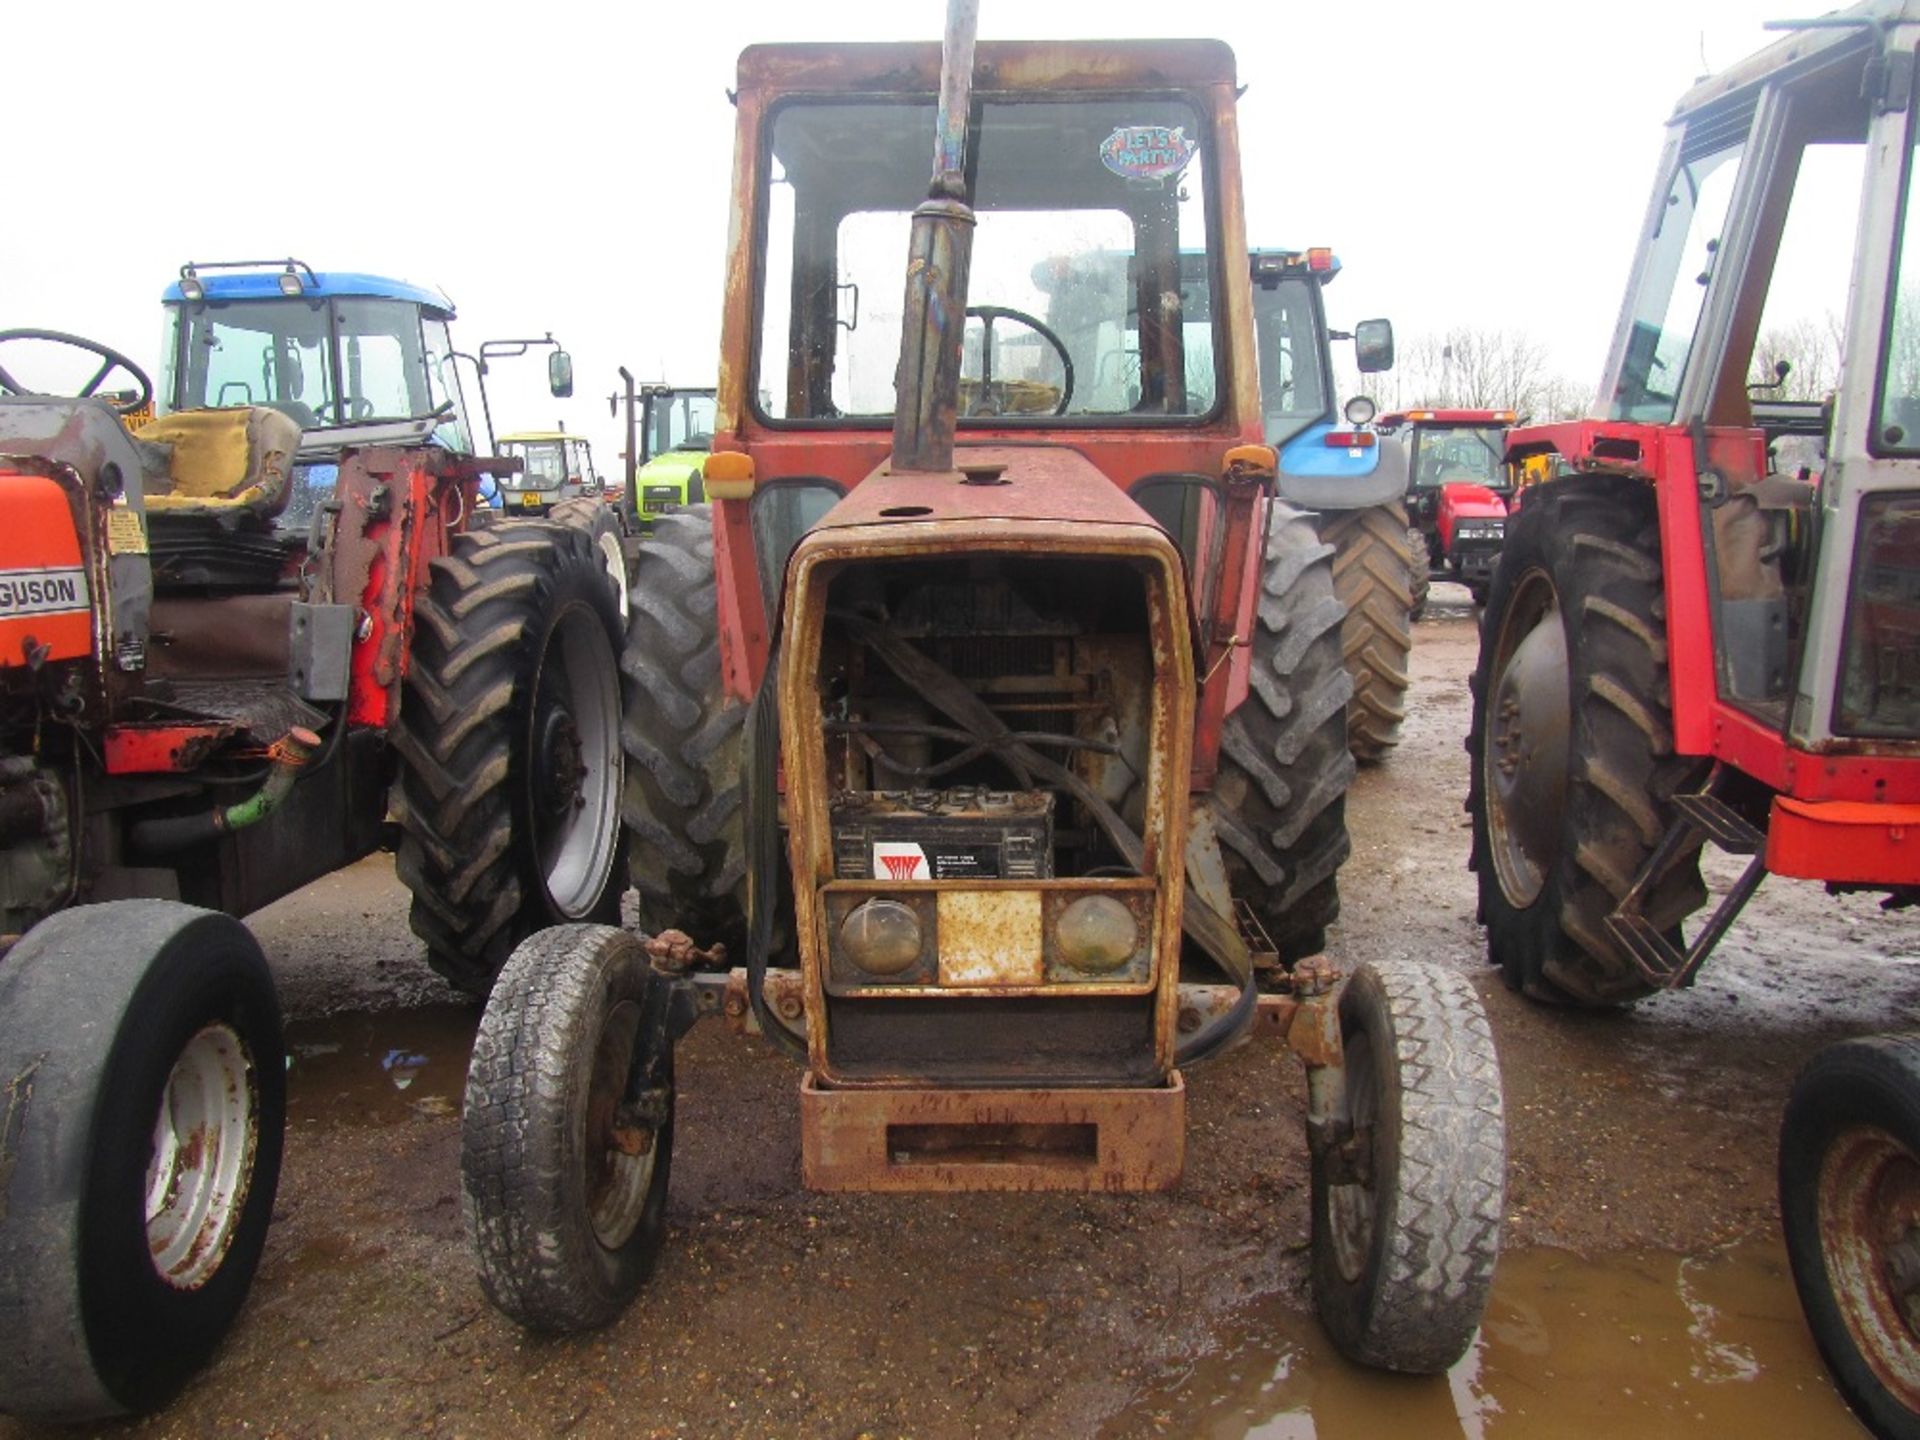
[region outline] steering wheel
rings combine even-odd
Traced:
[[[986,395],[992,383],[993,325],[996,320],[1004,319],[1022,324],[1033,330],[1054,349],[1061,363],[1064,379],[1060,397],[1051,414],[1055,416],[1065,415],[1074,392],[1074,368],[1068,349],[1058,335],[1035,316],[1010,307],[991,305],[971,305],[964,312],[967,317],[978,317],[983,321],[982,370],[979,382],[982,396]]]
[[[101,366],[73,398],[87,398],[96,394],[108,376],[119,368],[139,383],[139,395],[134,401],[111,405],[117,414],[126,416],[145,408],[154,400],[152,380],[141,367],[119,352],[101,343],[65,332],[36,329],[9,329],[0,332],[0,344],[18,340],[46,341],[68,346],[101,357]],[[0,365],[0,391],[17,396],[42,396],[48,393],[26,389]]]

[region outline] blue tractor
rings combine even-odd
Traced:
[[[1360,321],[1350,333],[1328,328],[1322,291],[1339,273],[1340,263],[1329,249],[1252,251],[1253,304],[1266,439],[1279,453],[1278,490],[1289,503],[1312,512],[1322,541],[1334,547],[1335,592],[1348,609],[1341,637],[1354,692],[1348,708],[1350,749],[1358,762],[1378,761],[1398,742],[1405,708],[1416,570],[1404,502],[1406,479],[1404,454],[1397,446],[1383,445],[1370,424],[1376,411],[1373,400],[1357,395],[1336,412],[1330,342],[1352,340],[1357,368],[1363,374],[1388,370],[1394,361],[1391,323],[1382,319]]]

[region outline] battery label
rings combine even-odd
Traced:
[[[78,568],[66,569],[0,571],[0,618],[8,618],[85,611],[89,608],[89,594],[84,571]]]
[[[989,879],[1002,878],[1001,847],[995,844],[976,844],[897,842],[875,842],[872,847],[872,878],[899,881]]]

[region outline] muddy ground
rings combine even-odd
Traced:
[[[1507,1255],[1481,1342],[1450,1376],[1416,1381],[1368,1374],[1331,1357],[1310,1321],[1302,1081],[1296,1063],[1272,1045],[1250,1046],[1192,1075],[1187,1180],[1169,1197],[825,1197],[798,1186],[797,1072],[767,1049],[705,1025],[683,1046],[667,1247],[650,1289],[620,1323],[584,1340],[528,1339],[486,1307],[462,1244],[457,1189],[459,1092],[476,1015],[426,975],[406,923],[406,899],[384,858],[321,882],[251,921],[274,959],[295,1024],[288,1154],[272,1234],[251,1301],[219,1359],[171,1408],[128,1429],[150,1436],[1026,1436],[1456,1434],[1853,1433],[1799,1325],[1776,1237],[1773,1130],[1794,1071],[1816,1047],[1837,1037],[1912,1023],[1920,1009],[1920,950],[1912,918],[1792,882],[1771,881],[1693,990],[1608,1016],[1549,1013],[1509,995],[1484,963],[1466,855],[1464,736],[1475,634],[1463,593],[1442,586],[1417,634],[1412,715],[1400,750],[1357,782],[1336,960],[1411,956],[1459,967],[1484,995],[1503,1054],[1510,1149]]]

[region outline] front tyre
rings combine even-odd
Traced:
[[[1845,1041],[1818,1052],[1798,1077],[1786,1108],[1780,1140],[1779,1181],[1783,1229],[1794,1280],[1809,1327],[1843,1397],[1867,1427],[1880,1437],[1920,1437],[1920,1178],[1920,1035],[1901,1034]]]
[[[635,937],[609,926],[564,926],[541,932],[523,943],[503,969],[481,1023],[470,1066],[462,1126],[463,1209],[483,1288],[492,1302],[519,1325],[545,1332],[572,1332],[598,1327],[616,1318],[643,1285],[661,1247],[673,1135],[672,1053],[663,1027],[646,1023],[653,990],[664,989]],[[641,1075],[638,1098],[628,1088],[629,1076]]]
[[[1509,986],[1537,1000],[1597,1008],[1628,1003],[1649,994],[1653,986],[1613,937],[1606,923],[1673,818],[1667,800],[1692,775],[1695,762],[1674,755],[1659,540],[1653,496],[1641,482],[1580,479],[1543,485],[1518,512],[1494,571],[1473,683],[1473,717],[1468,740],[1474,867],[1490,956]],[[1644,916],[1678,945],[1680,922],[1703,902],[1696,836],[1646,894]]]
[[[210,1359],[245,1300],[266,1239],[279,1175],[285,1116],[285,1061],[277,999],[265,961],[250,933],[232,918],[167,901],[137,900],[82,906],[53,915],[29,931],[0,964],[0,1138],[7,1163],[0,1219],[0,1410],[23,1417],[70,1422],[146,1412],[164,1403]]]
[[[1465,1353],[1485,1308],[1499,1246],[1505,1175],[1504,1117],[1498,1064],[1489,1025],[1477,996],[1462,976],[1431,963],[1360,964],[1346,983],[1339,1004],[1345,1068],[1345,1121],[1353,1137],[1342,1155],[1315,1153],[1312,1170],[1312,1268],[1315,1303],[1323,1325],[1341,1352],[1360,1363],[1419,1374],[1443,1371]]]
[[[435,969],[457,987],[484,998],[500,965],[521,939],[547,924],[617,920],[623,888],[619,802],[623,774],[617,653],[621,629],[615,596],[586,534],[543,521],[512,521],[457,537],[452,555],[434,560],[428,586],[416,601],[414,646],[395,743],[401,763],[391,802],[402,833],[396,869],[414,896],[411,919]]]

